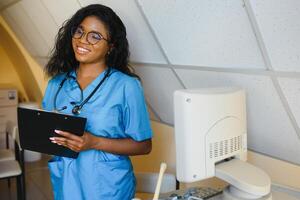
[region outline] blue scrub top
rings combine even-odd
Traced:
[[[133,198],[135,193],[135,179],[131,162],[128,156],[112,154],[107,152],[92,149],[80,152],[77,159],[55,156],[48,163],[55,200],[124,200]],[[140,82],[135,78],[127,75],[115,69],[111,69],[110,75],[93,96],[83,107],[79,116],[86,117],[87,121],[85,131],[89,132],[94,135],[109,138],[130,138],[136,141],[143,141],[152,137],[152,133],[149,120],[149,116],[146,107],[142,88]],[[103,72],[82,91],[79,86],[76,80],[76,74],[73,70],[57,96],[56,103],[58,109],[68,106],[62,113],[70,114],[73,107],[72,103],[80,103],[89,95],[102,79],[106,72]],[[54,97],[58,90],[60,82],[66,77],[66,74],[60,74],[51,79],[48,84],[42,104],[43,108],[50,111],[54,110]]]

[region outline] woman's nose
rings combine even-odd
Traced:
[[[82,43],[89,44],[87,36],[88,34],[87,33],[83,33],[83,34],[80,39],[81,44]]]

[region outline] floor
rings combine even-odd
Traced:
[[[47,161],[49,160],[49,156],[45,155],[43,155],[41,160],[36,162],[26,162],[25,166],[26,186],[26,192],[27,200],[52,200],[53,198],[51,186],[50,181],[49,174],[47,166]],[[3,200],[17,200],[16,185],[15,179],[11,179],[11,186],[9,189],[7,180],[0,180],[0,199]]]
[[[47,163],[50,157],[46,155],[43,155],[41,160],[34,162],[25,162],[26,188],[26,194],[27,200],[53,200],[53,196],[52,191]],[[11,185],[9,189],[7,180],[0,180],[0,200],[17,200],[16,185],[16,181],[13,179],[11,179]],[[153,194],[148,194],[142,193],[140,194],[136,194],[136,197],[143,199],[152,199]]]

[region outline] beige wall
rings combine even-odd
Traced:
[[[16,88],[19,92],[19,98],[21,101],[25,101],[28,100],[28,97],[20,80],[17,72],[16,71],[14,66],[6,53],[2,47],[1,45],[0,48],[0,87],[3,88]]]
[[[167,172],[175,174],[176,170],[175,163],[175,144],[174,131],[173,127],[168,126],[157,122],[152,121],[152,128],[154,132],[153,143],[153,148],[152,152],[148,155],[144,156],[136,156],[131,158],[134,166],[135,171],[144,172],[159,172],[160,162],[166,162],[168,166]],[[298,189],[300,190],[300,166],[295,165],[276,159],[256,153],[249,151],[248,154],[248,162],[262,169],[267,173],[268,173],[273,183],[279,184]],[[217,187],[222,187],[225,183],[221,181],[216,178],[213,178],[208,180],[191,184],[182,184],[183,187],[198,185],[203,185]]]
[[[296,165],[276,159],[250,151],[249,153],[248,151],[248,161],[253,164],[267,172],[270,176],[272,180],[273,183],[279,184],[287,186],[298,189],[300,190],[300,166]]]
[[[22,101],[35,101],[40,102],[42,98],[42,95],[45,89],[47,80],[44,77],[43,71],[41,67],[36,63],[25,49],[1,16],[0,17],[0,57],[1,61],[0,78],[0,84],[4,84],[7,83],[11,86],[15,86],[19,91],[20,96]],[[7,68],[4,66],[8,66]]]

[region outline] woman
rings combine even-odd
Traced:
[[[42,104],[45,110],[56,110],[63,113],[71,114],[88,118],[83,137],[76,136],[71,133],[60,130],[54,131],[62,137],[51,137],[50,141],[58,145],[61,145],[80,153],[77,159],[56,156],[48,163],[55,199],[85,200],[121,200],[133,198],[135,193],[135,180],[131,163],[128,156],[147,154],[151,151],[151,139],[152,135],[142,89],[137,76],[131,72],[128,66],[129,53],[125,27],[119,17],[108,7],[96,4],[82,8],[60,28],[52,55],[45,69],[47,74],[52,77],[48,84]]]

